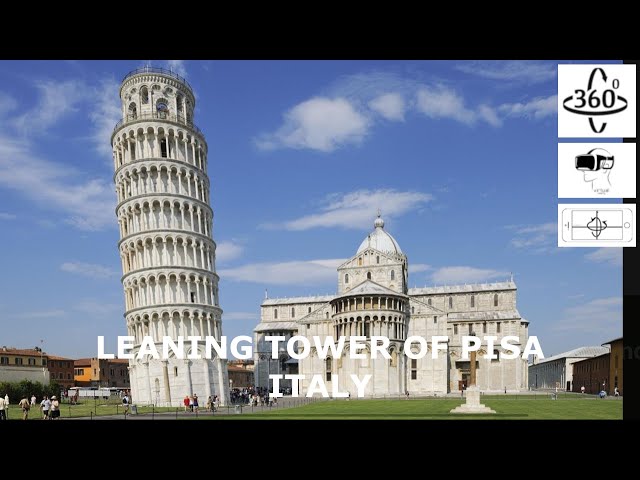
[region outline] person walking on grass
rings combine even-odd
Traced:
[[[44,420],[48,420],[49,418],[49,411],[51,407],[51,402],[47,396],[45,396],[40,405],[41,407],[43,417],[41,418]]]
[[[52,420],[57,420],[60,416],[60,405],[58,400],[56,396],[52,396],[51,399],[50,416]]]
[[[20,401],[18,405],[22,410],[23,414],[23,420],[27,420],[30,408],[30,403],[26,396],[20,400]]]
[[[0,397],[0,421],[8,419],[6,418],[6,414],[5,407],[6,409],[4,397]]]
[[[129,411],[129,398],[127,394],[125,394],[122,398],[122,404],[123,406],[125,419]]]

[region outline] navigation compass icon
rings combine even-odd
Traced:
[[[592,235],[597,239],[606,228],[607,230],[607,222],[600,219],[598,215],[598,211],[596,211],[596,214],[587,225],[587,227],[591,232]]]

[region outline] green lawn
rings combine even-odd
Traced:
[[[219,419],[334,419],[453,419],[622,419],[622,399],[606,400],[594,398],[579,398],[571,397],[555,400],[545,397],[526,397],[482,396],[482,402],[498,413],[490,415],[476,415],[450,414],[449,411],[462,403],[462,399],[446,398],[400,400],[337,400],[321,401],[298,407],[259,413],[214,417]]]
[[[61,418],[91,417],[92,416],[118,415],[120,418],[124,418],[123,411],[123,407],[119,398],[105,399],[94,401],[93,399],[81,400],[77,405],[70,405],[67,403],[61,403]],[[143,414],[155,412],[159,412],[176,411],[175,407],[157,407],[137,406],[138,413]],[[22,419],[22,410],[15,405],[11,405],[9,412],[9,420]],[[38,404],[36,408],[32,408],[29,413],[28,420],[39,420],[43,417]]]

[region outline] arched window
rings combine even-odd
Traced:
[[[380,257],[378,256],[376,256],[376,264],[379,264],[380,262]]]
[[[487,333],[487,322],[483,322],[483,333]]]
[[[475,306],[475,296],[473,295],[471,295],[470,300],[470,304],[471,308],[474,308]]]
[[[168,116],[169,112],[169,108],[167,100],[163,98],[159,98],[156,102],[156,109],[158,117],[162,118],[166,118]]]
[[[371,272],[367,272],[367,279],[370,280],[371,280]]]
[[[428,300],[428,305],[431,306],[432,304],[432,300],[430,297]]]
[[[129,120],[132,120],[137,118],[137,107],[135,102],[131,102],[129,106],[128,111]]]
[[[331,381],[332,367],[332,359],[328,357],[325,362],[325,372],[326,372],[325,376],[325,380],[327,381]]]
[[[149,96],[148,89],[146,86],[142,86],[140,90],[140,100],[142,104],[148,104],[149,100]]]
[[[274,309],[274,319],[277,319],[278,317],[278,310],[276,309]]]
[[[395,271],[393,270],[391,270],[390,275],[390,279],[393,280],[395,279]]]
[[[162,137],[160,140],[160,143],[161,157],[166,158],[167,158],[167,142],[166,137]]]
[[[498,294],[496,294],[498,293],[494,294],[494,307],[497,307],[498,305]]]
[[[345,283],[349,283],[349,275],[347,274],[345,274],[344,280],[345,278]]]
[[[181,118],[182,120],[183,104],[183,97],[180,95],[178,95],[176,99],[176,102],[177,114],[182,117]]]
[[[452,296],[449,296],[448,302],[449,304],[449,308],[453,308],[453,301]]]
[[[311,307],[308,307],[308,313],[311,313]]]
[[[329,316],[329,312],[326,312],[326,317],[328,320]]]
[[[415,307],[412,306],[411,309],[411,313],[414,314],[415,312]]]
[[[358,266],[362,266],[362,257],[359,257],[358,260]]]
[[[500,353],[498,349],[494,349],[493,352],[493,353],[496,358],[493,358],[492,361],[499,361],[500,357]]]
[[[293,306],[291,309],[291,317],[294,318],[295,316],[295,309]]]

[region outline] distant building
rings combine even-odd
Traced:
[[[76,386],[93,387],[113,387],[130,388],[128,364],[128,360],[124,359],[99,359],[95,357],[75,360],[74,365],[74,381]]]
[[[556,387],[561,390],[572,391],[573,377],[573,365],[582,360],[602,355],[609,352],[609,348],[601,346],[587,346],[578,348],[550,357],[546,358],[528,367],[529,388],[534,389],[555,389]]]
[[[239,367],[240,367],[247,370],[253,371],[255,366],[254,364],[254,360],[229,360],[227,361],[228,365]]]
[[[108,369],[107,382],[109,387],[130,388],[129,371],[129,359],[113,359],[108,361]]]
[[[254,386],[254,377],[253,366],[251,363],[251,369],[247,368],[249,365],[235,364],[228,362],[227,368],[230,388],[246,388]]]
[[[617,386],[620,395],[622,395],[623,389],[623,356],[624,352],[623,341],[623,337],[621,337],[602,344],[610,347],[610,365],[609,380],[607,388],[607,392],[613,396],[615,387]]]
[[[610,383],[609,379],[610,371],[610,352],[605,354],[590,358],[578,361],[573,364],[573,377],[572,392],[581,392],[582,386],[585,386],[585,393],[590,394],[598,394],[603,388],[603,384],[606,391],[609,387]]]
[[[50,375],[47,367],[48,355],[39,348],[29,349],[18,349],[14,347],[9,347],[3,346],[0,350],[0,381],[7,382],[18,382],[24,380],[28,380],[42,383],[46,385],[50,383]]]
[[[50,355],[48,357],[48,369],[50,373],[51,380],[55,381],[65,389],[74,386],[74,360],[69,358]]]

